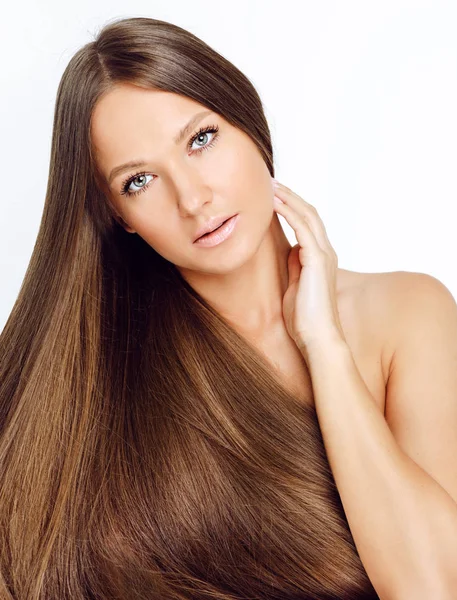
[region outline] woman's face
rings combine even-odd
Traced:
[[[126,231],[137,233],[162,256],[179,268],[210,273],[224,273],[240,265],[256,252],[271,224],[273,215],[273,191],[270,173],[257,148],[248,135],[231,125],[222,117],[197,102],[173,93],[140,88],[129,84],[121,84],[102,97],[94,109],[91,132],[99,169],[104,176],[107,196]],[[215,247],[204,247],[194,243],[197,232],[211,216],[231,216],[239,212],[237,224],[230,237]],[[195,115],[199,116],[178,141],[178,133]],[[145,164],[117,169],[120,165],[134,161]]]

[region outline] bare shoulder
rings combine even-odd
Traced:
[[[404,332],[405,317],[419,290],[425,291],[438,288],[450,294],[446,287],[433,276],[423,273],[402,271],[371,273],[365,273],[338,269],[337,282],[338,305],[341,323],[348,343],[355,358],[362,376],[384,414],[386,406],[386,393],[387,385],[394,363],[395,354]]]
[[[379,357],[384,382],[387,383],[395,347],[394,341],[397,324],[395,318],[397,313],[395,309],[396,302],[400,300],[401,288],[410,284],[410,276],[416,274],[403,271],[370,273],[352,271],[338,268],[338,289],[340,312],[343,327],[349,344],[360,352],[373,357]]]

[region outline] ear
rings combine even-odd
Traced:
[[[123,220],[121,216],[116,214],[117,215],[114,215],[115,220],[129,233],[136,233],[136,231],[132,228]]]
[[[113,217],[119,225],[125,229],[128,233],[136,233],[136,231],[127,224],[121,216],[118,211],[114,204],[110,202],[111,212]]]

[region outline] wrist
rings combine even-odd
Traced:
[[[341,336],[340,332],[336,332],[327,333],[312,339],[309,338],[305,339],[301,336],[299,336],[294,340],[297,346],[303,355],[308,365],[313,359],[317,359],[321,356],[327,356],[333,354],[337,354],[350,352],[350,349],[345,339]]]

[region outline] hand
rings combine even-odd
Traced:
[[[282,215],[294,230],[298,243],[291,249],[288,259],[289,283],[283,298],[283,317],[288,333],[300,348],[335,340],[346,341],[340,321],[337,302],[336,281],[338,258],[328,239],[324,225],[315,208],[282,184],[277,181],[274,187],[274,208],[278,214]]]

